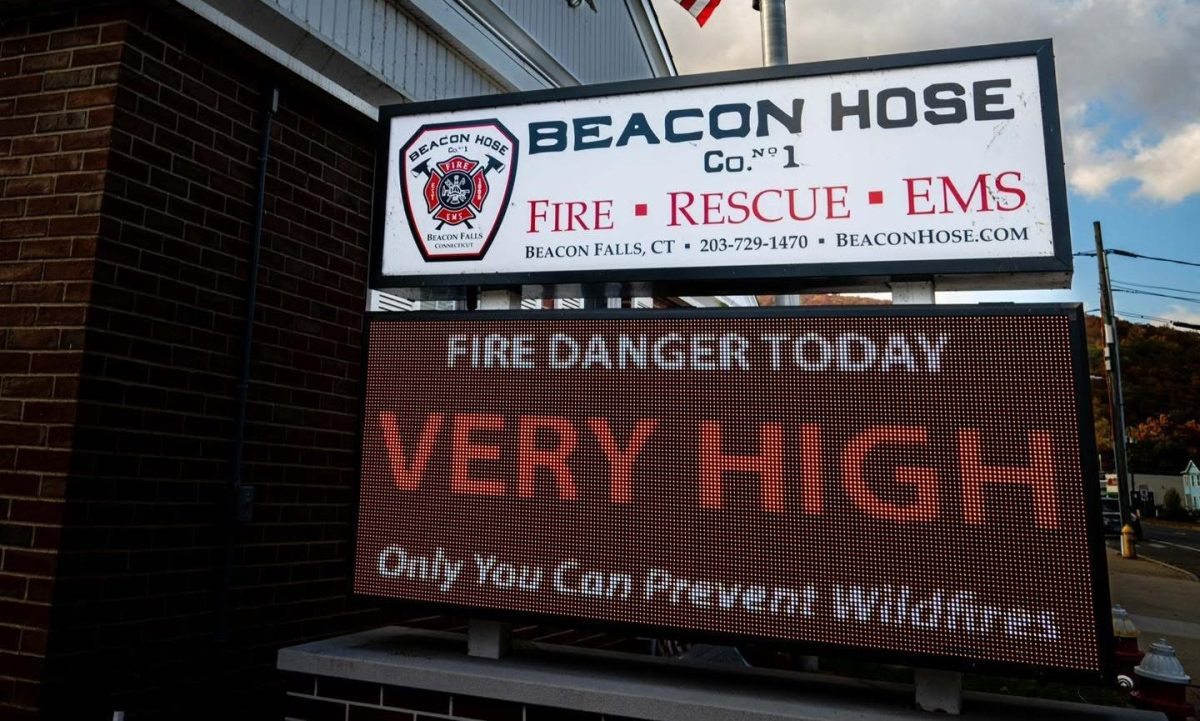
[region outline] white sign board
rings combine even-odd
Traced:
[[[531,284],[558,286],[588,282],[732,291],[803,285],[827,287],[880,284],[891,280],[936,279],[941,287],[1054,287],[1069,282],[1071,267],[1061,150],[1050,43],[1046,41],[940,52],[383,108],[381,113],[386,146],[379,163],[374,287],[392,289]]]

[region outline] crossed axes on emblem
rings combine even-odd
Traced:
[[[492,170],[500,171],[505,168],[505,163],[499,160],[492,155],[488,154],[486,163],[483,172],[485,175]],[[427,158],[412,168],[411,173],[415,176],[423,175],[428,178],[434,174],[429,168],[430,160]],[[441,230],[445,223],[446,222],[440,221],[434,230]],[[468,229],[474,229],[469,221],[463,221]]]

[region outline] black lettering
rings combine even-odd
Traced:
[[[844,106],[841,93],[834,93],[831,99],[832,131],[843,131],[843,121],[848,116],[853,115],[859,117],[859,129],[865,129],[870,127],[870,120],[869,97],[868,90],[858,90],[858,101],[856,105]]]
[[[638,112],[632,114],[621,135],[617,142],[617,146],[625,146],[633,136],[640,136],[644,138],[647,144],[660,144],[659,138],[655,135],[643,113]]]
[[[575,137],[574,150],[578,151],[582,150],[604,148],[610,147],[613,141],[611,137],[600,138],[600,127],[605,126],[611,126],[611,116],[594,116],[593,117],[575,118],[573,122]]]
[[[750,131],[750,106],[744,103],[718,104],[712,108],[709,115],[710,123],[710,135],[715,139],[720,139],[732,137],[746,137]],[[731,128],[722,128],[720,124],[721,116],[735,113],[738,118],[738,126]]]
[[[703,111],[698,108],[688,108],[669,111],[665,117],[665,139],[671,143],[693,142],[703,139],[703,131],[683,132],[677,131],[675,125],[677,118],[703,118]]]
[[[802,115],[804,100],[796,97],[792,102],[792,114],[788,114],[769,100],[761,100],[757,103],[758,119],[758,127],[756,135],[761,137],[770,135],[767,125],[767,119],[771,118],[782,124],[789,134],[802,133]]]
[[[927,87],[924,92],[924,103],[929,110],[924,113],[925,120],[932,125],[953,124],[961,123],[967,120],[967,113],[966,104],[962,97],[965,93],[965,88],[957,83],[937,83]],[[948,93],[954,97],[944,97]]]
[[[1011,108],[1006,108],[993,110],[989,107],[1006,102],[1003,93],[993,93],[989,91],[1011,87],[1011,79],[995,79],[997,80],[978,81],[973,84],[974,115],[976,121],[1011,119],[1015,117],[1015,111]]]
[[[530,154],[534,154],[546,152],[561,152],[567,149],[567,126],[565,122],[559,121],[542,121],[529,123]]]
[[[876,113],[878,126],[886,129],[910,127],[916,124],[917,116],[915,93],[910,88],[898,87],[883,89],[877,96],[877,106]],[[901,117],[895,118],[890,115],[890,109],[894,104],[890,102],[894,99],[900,99],[905,114]]]

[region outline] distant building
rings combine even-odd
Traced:
[[[1200,510],[1200,470],[1194,461],[1189,460],[1187,467],[1182,471],[1181,476],[1183,488],[1183,501],[1186,508],[1194,510]]]
[[[1149,491],[1153,494],[1154,504],[1159,507],[1163,505],[1163,499],[1168,491],[1173,488],[1183,498],[1184,485],[1182,476],[1172,475],[1163,475],[1148,473],[1130,473],[1129,489],[1135,494],[1141,491]],[[1111,487],[1116,491],[1116,485]]]

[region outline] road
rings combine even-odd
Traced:
[[[1194,525],[1189,528],[1179,525],[1166,525],[1151,520],[1143,522],[1143,541],[1136,546],[1139,555],[1168,564],[1200,576],[1200,525]],[[1120,548],[1116,539],[1109,539],[1110,547]]]

